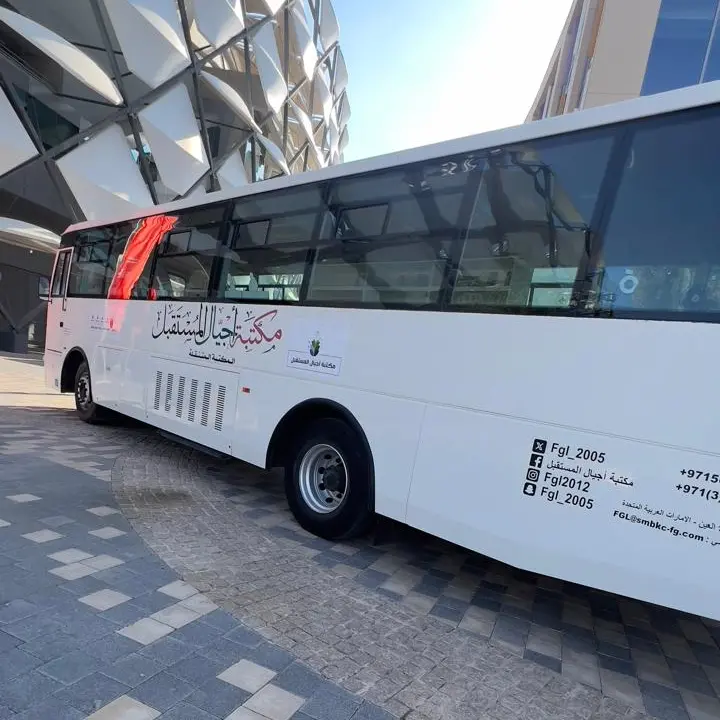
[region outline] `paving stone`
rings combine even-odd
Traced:
[[[197,613],[200,616],[208,615],[218,609],[217,605],[204,595],[198,593],[181,601],[177,604]]]
[[[24,673],[32,670],[42,664],[41,660],[25,652],[21,649],[16,648],[4,653],[0,656],[0,685],[5,683]]]
[[[196,707],[183,702],[181,702],[162,715],[163,720],[216,720],[217,716],[211,715]]]
[[[267,668],[247,660],[241,660],[216,676],[221,680],[241,689],[254,694],[275,677],[276,672]]]
[[[62,701],[89,715],[105,706],[113,700],[125,694],[129,690],[127,686],[100,673],[95,673],[85,677],[73,684],[68,686],[56,693],[56,697]]]
[[[94,673],[102,668],[102,664],[94,657],[80,650],[76,650],[51,661],[40,667],[38,671],[55,680],[67,685],[72,684],[85,677]]]
[[[124,564],[124,561],[112,556],[106,555],[99,555],[83,561],[84,564],[96,571],[107,570]]]
[[[19,714],[13,715],[12,720],[84,720],[87,715],[55,697],[50,698],[33,704],[30,708]]]
[[[287,667],[294,661],[294,657],[288,652],[268,642],[263,642],[254,647],[248,647],[244,652],[244,656],[257,664],[271,669],[276,672],[280,672]]]
[[[194,595],[198,592],[193,586],[183,581],[175,581],[158,589],[158,591],[178,600],[184,600]]]
[[[143,645],[148,645],[163,637],[172,633],[173,629],[172,627],[151,618],[144,618],[116,632]]]
[[[61,683],[43,674],[37,670],[33,670],[16,678],[2,686],[0,693],[3,702],[15,712],[22,712],[32,705],[42,700],[62,687]]]
[[[6,498],[12,502],[21,504],[33,502],[41,500],[41,498],[32,494],[23,493],[21,494],[6,496]]]
[[[150,616],[153,620],[169,626],[174,629],[178,629],[200,618],[200,613],[194,611],[177,603],[155,613]]]
[[[99,612],[99,616],[112,622],[120,627],[125,627],[131,625],[147,616],[147,611],[134,605],[129,602],[125,602],[108,610]]]
[[[78,605],[73,611],[67,611],[62,614],[56,611],[52,616],[62,624],[62,631],[70,636],[86,643],[89,643],[115,631],[118,626],[100,617],[82,605]]]
[[[165,671],[161,671],[133,689],[129,692],[130,696],[146,704],[159,710],[167,710],[177,703],[185,699],[193,690],[186,681],[175,676]]]
[[[239,627],[240,623],[228,613],[222,610],[216,610],[202,618],[201,622],[211,626],[220,630],[224,633],[228,633],[233,630]],[[262,640],[261,636],[254,634],[258,639],[258,643]]]
[[[190,655],[195,653],[196,649],[193,645],[188,644],[172,637],[165,637],[137,651],[142,655],[151,659],[161,664],[165,667],[173,664]]]
[[[21,535],[25,538],[39,544],[50,542],[62,538],[62,535],[54,531],[47,529]]]
[[[262,688],[247,701],[244,706],[271,720],[288,720],[305,704],[305,699],[289,692],[270,683]]]
[[[38,614],[7,624],[3,626],[3,631],[8,634],[18,638],[23,641],[27,642],[42,636],[47,635],[62,629],[62,625],[47,614]]]
[[[228,632],[225,636],[227,639],[231,641],[247,647],[256,648],[264,642],[262,636],[250,629],[240,625]],[[209,618],[205,618],[204,621],[207,622]]]
[[[103,670],[104,674],[130,687],[136,687],[164,669],[164,665],[139,654],[132,653],[107,666]]]
[[[152,590],[133,595],[132,604],[146,610],[148,616],[152,613],[165,608],[176,603],[169,597]]]
[[[61,630],[54,633],[41,636],[20,646],[23,651],[35,657],[43,663],[46,663],[73,651],[79,648],[82,643]]]
[[[167,672],[172,674],[193,684],[198,685],[217,677],[226,667],[220,663],[212,661],[207,658],[200,655],[191,655],[166,668]]]
[[[85,645],[83,650],[98,660],[108,664],[112,664],[123,658],[135,653],[139,648],[137,642],[128,638],[115,633],[111,633]]]
[[[62,527],[75,522],[72,518],[60,515],[61,516],[54,516],[41,519],[40,522],[50,527],[57,528]]]
[[[225,718],[250,698],[250,693],[221,680],[213,678],[187,697],[185,702],[206,712],[215,717]]]
[[[83,597],[79,598],[79,601],[96,609],[102,611],[108,610],[130,600],[130,597],[114,590],[104,589]]]
[[[356,714],[352,716],[352,720],[394,720],[394,716],[388,712],[376,706],[367,703],[363,703],[358,710]]]
[[[361,703],[359,699],[347,693],[335,688],[324,686],[303,706],[303,712],[314,720],[350,720],[357,711]]]
[[[123,531],[111,526],[107,526],[99,529],[89,531],[89,534],[105,540],[113,539],[127,534]]]
[[[57,568],[51,569],[49,572],[62,578],[69,581],[80,579],[92,574],[96,572],[96,570],[85,564],[79,562],[75,563],[67,564]]]
[[[100,517],[106,517],[110,515],[117,514],[121,511],[107,506],[101,506],[99,507],[90,508],[86,511]]]
[[[87,720],[154,720],[162,714],[159,711],[140,702],[128,696],[121,696],[87,718]]]
[[[48,556],[52,560],[65,564],[70,564],[79,562],[91,558],[91,554],[75,548],[69,549],[54,553]]]
[[[17,599],[0,606],[0,626],[17,620],[22,619],[39,612],[40,608],[36,605],[24,599]]]
[[[301,663],[294,662],[277,675],[273,680],[273,684],[294,694],[302,697],[309,698],[322,686],[327,682],[318,674],[314,672]]]
[[[22,643],[21,639],[0,630],[0,654],[16,647]]]
[[[205,625],[198,621],[194,621],[173,632],[172,637],[175,639],[199,649],[206,648],[222,636],[222,631],[207,625]]]
[[[263,716],[246,707],[240,707],[228,716],[225,720],[265,720],[267,719]]]

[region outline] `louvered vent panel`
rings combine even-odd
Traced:
[[[172,395],[174,382],[174,373],[168,373],[167,377],[167,381],[165,399],[165,412],[169,414],[171,410],[172,399]]]
[[[156,371],[155,395],[154,396],[154,409],[159,411],[160,407],[160,402],[162,379],[162,371]]]
[[[219,386],[218,391],[215,420],[214,426],[216,431],[220,432],[222,430],[224,413],[225,401],[227,390],[226,386]]]
[[[196,409],[197,405],[198,382],[195,378],[191,381],[190,404],[189,402],[188,421],[191,422],[195,422]]]
[[[209,412],[212,386],[210,382],[205,382],[203,396],[202,405],[201,424],[206,427],[208,424]]]
[[[179,380],[177,401],[176,408],[176,416],[181,419],[183,412],[183,407],[185,394],[185,390],[186,380],[185,376],[180,376]]]

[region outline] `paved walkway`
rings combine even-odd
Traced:
[[[385,720],[392,716],[316,674],[309,667],[240,622],[181,578],[151,551],[120,512],[110,489],[110,472],[119,454],[128,453],[143,431],[118,428],[93,428],[78,424],[66,409],[38,408],[43,391],[39,387],[37,366],[0,359],[0,398],[12,397],[23,388],[30,408],[0,407],[0,720],[151,720],[158,717],[168,720],[344,720]],[[54,404],[65,405],[65,399],[53,398]]]
[[[0,518],[12,524],[0,529],[0,700],[10,707],[4,713],[23,711],[23,697],[54,704],[47,718],[82,717],[117,697],[153,708],[136,717],[224,718],[241,703],[286,702],[285,711],[254,705],[258,717],[339,720],[394,716],[417,720],[544,720],[606,720],[655,717],[661,720],[720,719],[720,628],[718,624],[516,570],[387,522],[374,540],[334,545],[303,533],[289,516],[277,477],[233,461],[221,461],[170,443],[145,429],[94,428],[79,424],[67,410],[0,408]],[[0,404],[11,394],[15,383],[30,393],[28,405],[67,404],[65,399],[40,395],[40,367],[0,359]],[[67,655],[55,668],[80,668],[57,678],[46,665]],[[24,503],[6,497],[25,493],[41,498]],[[244,710],[230,716],[233,720],[255,718]],[[115,647],[106,659],[93,648]],[[58,715],[57,707],[74,708],[75,714]],[[121,509],[104,516],[93,508]],[[54,658],[36,646],[51,646]],[[14,677],[2,677],[6,663]]]

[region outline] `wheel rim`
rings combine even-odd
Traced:
[[[347,495],[348,485],[347,468],[340,452],[331,446],[324,444],[319,444],[309,449],[305,454],[301,462],[299,470],[299,482],[301,496],[306,505],[315,512],[322,514],[327,514],[336,511],[343,503]]]
[[[76,390],[76,400],[79,407],[84,410],[88,408],[92,401],[90,382],[90,378],[88,373],[83,373],[78,380]]]

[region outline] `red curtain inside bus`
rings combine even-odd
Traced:
[[[140,220],[135,230],[130,237],[124,252],[117,265],[108,293],[108,299],[130,299],[133,289],[142,275],[146,265],[150,258],[154,249],[158,246],[168,232],[174,227],[178,220],[175,216],[157,215]]]

